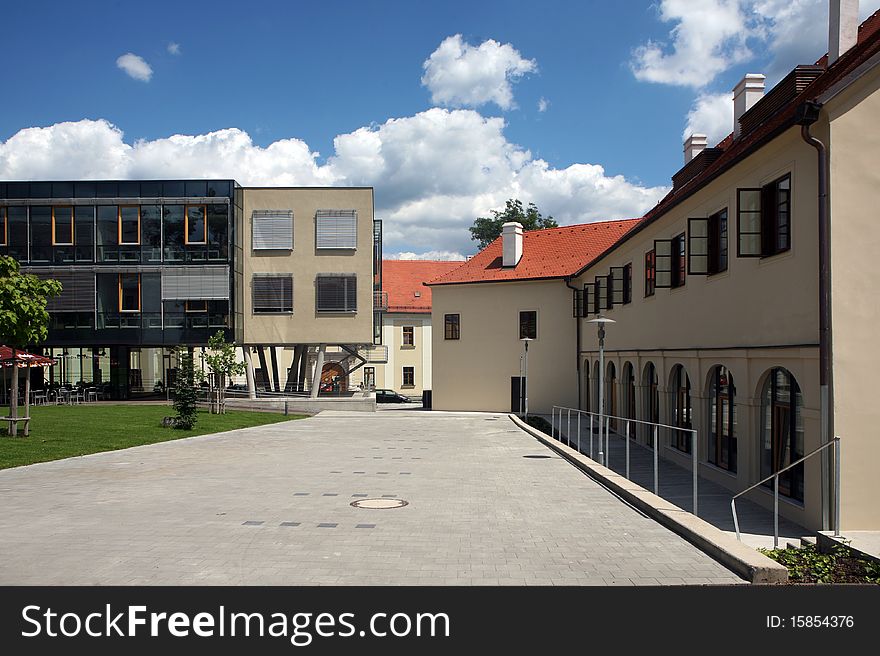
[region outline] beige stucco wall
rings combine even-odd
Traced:
[[[432,290],[433,360],[433,408],[441,410],[511,411],[511,377],[519,376],[523,344],[519,339],[519,311],[538,310],[537,338],[529,346],[528,375],[529,413],[549,415],[554,404],[571,404],[577,401],[574,321],[571,310],[571,292],[561,280],[536,282],[473,284],[434,286]],[[461,340],[444,340],[444,314],[461,314]]]
[[[843,528],[880,528],[880,477],[877,472],[880,461],[880,407],[877,402],[877,373],[880,369],[880,349],[877,344],[877,332],[880,325],[880,303],[877,298],[880,281],[880,226],[877,209],[880,205],[880,170],[878,164],[880,136],[876,121],[880,115],[880,70],[876,69],[825,105],[830,121],[830,187],[832,270],[832,311],[834,383],[834,429],[841,438]]]
[[[243,247],[243,277],[241,284],[244,318],[243,343],[248,344],[368,344],[373,342],[372,329],[373,190],[368,188],[244,188],[244,224],[241,232]],[[294,210],[294,247],[292,251],[253,251],[251,245],[251,212],[261,209]],[[315,247],[315,214],[318,209],[355,209],[358,216],[358,241],[356,250],[318,251]],[[251,280],[254,273],[288,273],[293,273],[293,313],[282,315],[254,315],[252,311]],[[315,310],[315,278],[318,273],[355,273],[357,277],[358,312],[351,314],[318,314]]]

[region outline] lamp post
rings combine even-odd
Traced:
[[[523,376],[521,380],[521,407],[523,410],[524,416],[524,420],[528,421],[528,387],[527,383],[528,371],[528,346],[532,338],[525,337],[520,340],[524,343],[523,370]]]
[[[605,324],[610,323],[615,323],[615,321],[600,315],[596,318],[587,322],[597,324],[598,330],[599,351],[600,357],[599,386],[599,433],[600,463],[607,467],[608,454],[601,451],[604,443],[607,451],[607,433],[603,443],[604,406],[604,379],[605,375],[604,352]]]

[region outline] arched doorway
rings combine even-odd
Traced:
[[[636,419],[636,406],[635,379],[633,367],[630,362],[626,362],[623,367],[621,380],[622,386],[622,416],[632,419]],[[630,437],[635,437],[634,431],[631,430]]]
[[[737,471],[736,411],[735,402],[735,388],[732,375],[728,369],[722,365],[714,366],[710,373],[708,398],[709,404],[709,439],[707,453],[709,462],[723,469],[733,472]]]
[[[584,361],[583,366],[583,387],[582,391],[583,397],[583,409],[589,413],[591,410],[591,403],[590,384],[591,380],[590,371],[590,365],[589,361]]]
[[[761,451],[761,474],[762,478],[772,474],[804,456],[804,433],[802,412],[803,400],[799,386],[791,372],[783,368],[772,368],[764,383],[762,394]],[[803,502],[804,480],[804,468],[801,464],[782,473],[779,478],[779,490],[781,494]],[[772,480],[766,484],[772,487]]]
[[[616,368],[613,362],[608,362],[606,367],[605,394],[605,414],[612,417],[618,416],[617,399],[617,389]],[[618,428],[616,419],[610,419],[610,427],[615,430]]]
[[[678,364],[673,368],[670,379],[672,407],[671,425],[691,430],[693,426],[693,413],[691,395],[691,383],[688,375],[682,364]],[[674,447],[686,453],[691,453],[691,433],[684,431],[673,431],[671,443]]]
[[[643,419],[648,422],[659,423],[659,378],[656,368],[652,362],[648,362],[645,366],[642,379],[642,385],[644,392],[644,415]],[[653,441],[654,431],[651,426],[644,426],[645,432],[644,436],[647,444],[653,447]]]
[[[325,393],[338,393],[347,391],[347,376],[345,371],[341,365],[337,362],[330,362],[323,365],[321,376],[320,392]]]

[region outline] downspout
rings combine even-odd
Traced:
[[[578,409],[581,409],[582,398],[581,394],[582,392],[581,388],[582,384],[581,375],[581,343],[580,324],[579,322],[580,316],[575,316],[576,344],[576,362],[577,384],[577,405]],[[573,287],[570,283],[571,277],[565,277],[564,281],[567,287],[573,290],[575,294],[579,291],[577,287]]]
[[[825,444],[834,437],[833,397],[832,338],[831,291],[831,248],[830,219],[827,202],[828,186],[828,158],[826,145],[810,133],[810,126],[818,120],[822,106],[819,102],[806,101],[796,109],[796,120],[801,126],[801,135],[804,141],[816,149],[817,153],[818,186],[819,258],[819,329],[820,403],[821,443]],[[829,508],[832,501],[827,481],[831,481],[830,458],[823,456],[825,484],[822,489],[827,502],[823,504],[823,528],[827,530],[830,526],[829,517]],[[839,523],[839,518],[834,517],[835,524]]]

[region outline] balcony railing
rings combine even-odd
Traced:
[[[388,306],[388,293],[384,291],[374,291],[373,294],[374,297],[373,302],[374,310],[387,310]]]

